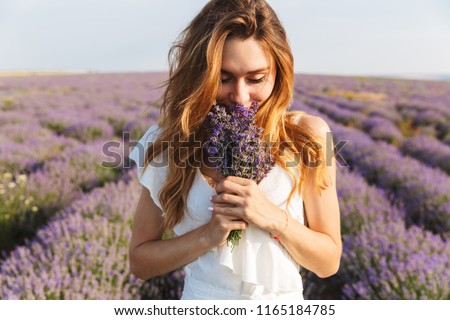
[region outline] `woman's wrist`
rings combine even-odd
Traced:
[[[208,225],[206,224],[207,225],[203,225],[197,229],[197,232],[199,232],[198,241],[199,246],[200,246],[205,252],[210,250],[215,246],[211,245],[212,241],[211,242],[210,234],[208,229]]]
[[[276,234],[270,234],[271,237],[276,240],[279,241],[281,236],[283,235],[286,230],[288,226],[289,220],[289,216],[286,210],[283,210],[283,212],[285,216],[285,223],[283,228],[282,231]]]
[[[284,210],[280,208],[277,207],[275,211],[276,212],[273,216],[274,218],[270,226],[267,230],[273,238],[281,236],[285,231],[289,222],[289,220],[288,213]]]

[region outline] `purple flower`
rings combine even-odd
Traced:
[[[403,139],[401,131],[390,121],[382,117],[372,116],[367,119],[362,123],[362,127],[364,131],[368,132],[371,137],[377,140],[384,140],[391,143],[400,141]]]
[[[121,181],[97,189],[77,200],[60,212],[38,231],[34,240],[27,241],[25,245],[16,247],[0,264],[0,299],[140,299],[139,289],[143,282],[130,274],[128,264],[128,245],[131,234],[131,223],[133,215],[133,205],[137,200],[138,191],[140,186],[135,176],[128,184]],[[179,278],[174,278],[172,282],[177,282]],[[179,298],[174,294],[172,298]]]
[[[354,236],[350,235],[343,237],[344,244],[340,276],[343,282],[342,299],[448,299],[450,292],[450,249],[448,241],[444,241],[441,237],[414,226],[408,229],[400,221],[393,221],[388,223],[384,222],[368,225],[358,234]]]
[[[429,165],[433,167],[439,168],[447,172],[447,174],[450,174],[450,146],[442,143],[438,140],[432,137],[420,135],[409,139],[404,142],[401,147],[402,152],[406,154],[416,158]]]
[[[204,150],[208,155],[217,172],[223,177],[234,176],[250,179],[259,182],[265,177],[275,164],[274,158],[265,145],[262,140],[262,133],[263,129],[257,126],[254,118],[258,108],[257,103],[253,103],[250,108],[246,108],[242,105],[227,106],[223,106],[215,104],[207,116],[204,123],[207,133],[207,140],[204,146]],[[228,237],[228,241],[233,247],[239,242],[241,230],[233,230]]]

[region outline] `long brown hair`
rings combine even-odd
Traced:
[[[159,125],[162,130],[161,134],[146,157],[144,170],[152,160],[162,152],[168,152],[169,166],[167,180],[158,194],[164,213],[163,228],[169,230],[182,219],[185,208],[187,196],[196,175],[196,167],[200,166],[198,159],[202,158],[202,150],[197,142],[204,142],[205,137],[201,126],[219,90],[222,53],[225,41],[232,36],[244,39],[254,38],[272,58],[276,69],[275,84],[271,95],[259,108],[256,118],[257,124],[265,129],[263,134],[272,144],[272,151],[278,164],[287,169],[293,180],[295,186],[289,195],[288,202],[297,190],[300,194],[302,183],[307,175],[312,175],[320,189],[326,187],[324,176],[325,164],[323,152],[314,142],[310,129],[294,124],[291,118],[294,114],[285,112],[292,101],[294,80],[293,57],[284,29],[275,12],[264,0],[212,0],[206,5],[181,34],[178,40],[172,47],[169,53],[170,74],[163,97]],[[288,161],[296,161],[301,174],[299,182],[292,167],[287,166]],[[321,160],[322,165],[312,168],[306,164],[312,161],[316,163]],[[170,142],[170,149],[163,142]],[[300,155],[300,161],[293,156]]]

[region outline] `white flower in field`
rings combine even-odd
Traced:
[[[30,196],[29,198],[28,196],[28,199],[30,202],[34,200],[34,197]]]
[[[27,179],[27,176],[23,174],[19,175],[16,179],[16,181],[18,184],[25,183],[26,183]]]
[[[32,202],[28,199],[26,199],[25,202],[24,202],[26,206],[27,206]]]
[[[3,189],[0,189],[0,195],[2,195],[6,193],[7,192]]]
[[[16,183],[14,182],[9,182],[8,184],[8,188],[11,189],[15,188],[16,187]]]
[[[32,212],[37,212],[38,211],[38,207],[36,206],[34,206],[31,208]]]
[[[3,178],[6,180],[8,180],[12,179],[13,175],[9,172],[7,172],[3,174]]]
[[[25,196],[24,195],[20,195],[19,198],[19,200],[24,200],[25,198]]]

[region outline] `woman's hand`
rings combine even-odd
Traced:
[[[211,246],[215,247],[224,245],[226,243],[229,233],[233,230],[240,230],[244,229],[248,227],[248,223],[236,216],[229,214],[222,214],[217,212],[212,211],[212,217],[209,223],[205,225],[205,230],[208,241]],[[226,207],[222,205],[217,205],[223,207],[226,211]]]
[[[228,176],[219,183],[216,187],[217,195],[212,197],[213,209],[213,216],[219,215],[230,216],[235,219],[239,218],[247,222],[267,231],[276,233],[280,226],[284,224],[285,216],[279,208],[269,201],[263,192],[259,188],[255,181],[248,179],[232,176]]]

